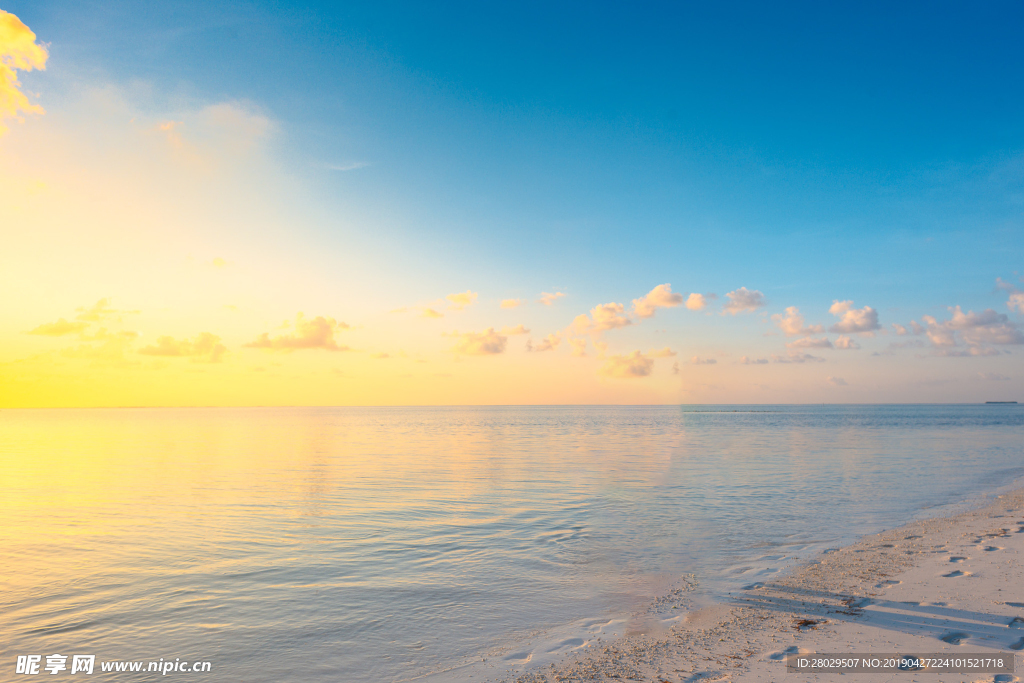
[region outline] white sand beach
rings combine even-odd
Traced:
[[[830,551],[776,580],[750,586],[724,602],[695,611],[671,624],[608,642],[594,642],[555,664],[524,673],[507,670],[503,680],[529,683],[563,681],[632,680],[680,683],[703,681],[770,681],[877,680],[1010,683],[1021,678],[1021,653],[1024,648],[1024,489],[998,496],[986,507],[956,515],[919,521],[864,538],[850,546]],[[896,654],[950,653],[1009,653],[1017,657],[1015,674],[860,673],[832,674],[787,673],[784,654],[794,652]]]

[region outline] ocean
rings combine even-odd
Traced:
[[[260,682],[333,681],[483,680],[536,665],[627,631],[669,625],[687,606],[716,599],[858,537],[916,519],[953,512],[1020,485],[1024,474],[1024,406],[1010,405],[314,408],[0,410],[0,680],[14,680],[18,656],[91,654],[101,661],[210,662],[212,674],[187,674],[190,679]],[[139,680],[139,673],[105,673],[105,680]],[[687,587],[686,604],[672,596]]]

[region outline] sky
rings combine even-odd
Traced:
[[[783,7],[751,3],[513,3],[67,2],[0,0],[0,288],[0,408],[132,406],[973,402],[1024,399],[1024,10],[1017,3],[788,3]]]

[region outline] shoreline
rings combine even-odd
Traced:
[[[649,623],[641,632],[614,638],[595,638],[591,647],[561,655],[557,660],[519,669],[510,661],[490,664],[486,672],[474,667],[458,679],[521,683],[627,680],[675,683],[706,681],[828,681],[841,674],[787,674],[784,659],[787,652],[878,653],[998,652],[1024,655],[1024,628],[1010,628],[1010,621],[1024,614],[1024,487],[976,500],[977,506],[948,515],[915,520],[895,528],[867,535],[842,548],[830,549],[768,581],[727,594],[723,600],[672,618]],[[919,673],[899,676],[901,681],[981,681],[1008,683],[1021,679],[1020,668],[1015,675]],[[846,673],[856,680],[878,680],[878,674]],[[670,600],[685,601],[686,595],[677,589]],[[1024,670],[1024,656],[1016,659]]]

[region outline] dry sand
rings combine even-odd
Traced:
[[[848,547],[830,551],[774,581],[753,585],[720,603],[691,613],[671,626],[577,651],[558,663],[527,672],[508,670],[498,680],[520,683],[623,680],[683,683],[702,681],[849,681],[1008,682],[1020,680],[1024,663],[1024,623],[1013,620],[1024,615],[1024,489],[997,497],[988,507],[952,516],[921,521],[865,538]],[[810,674],[786,673],[785,652],[873,653],[878,655],[940,653],[1010,653],[1017,656],[1015,675],[914,673]]]

